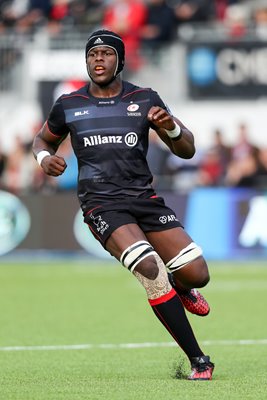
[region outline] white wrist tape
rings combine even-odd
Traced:
[[[44,150],[42,151],[41,151],[38,153],[36,158],[39,165],[41,166],[41,163],[43,159],[47,156],[51,156],[51,155],[48,151]]]
[[[169,130],[165,129],[168,136],[172,139],[176,139],[180,137],[182,133],[181,128],[175,121],[175,128],[173,130]]]

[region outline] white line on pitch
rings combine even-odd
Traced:
[[[79,350],[102,349],[132,349],[145,348],[168,347],[174,347],[178,345],[174,342],[145,342],[143,343],[136,343],[106,344],[84,344],[62,345],[53,345],[31,346],[6,346],[0,347],[0,351],[5,351],[9,352],[14,351],[32,351],[63,350]],[[256,340],[250,339],[246,339],[244,340],[210,340],[202,341],[201,344],[206,346],[219,345],[267,345],[267,339],[260,339]]]

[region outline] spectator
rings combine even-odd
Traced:
[[[238,128],[237,137],[238,137],[237,142],[232,148],[231,155],[231,159],[234,161],[239,161],[245,158],[249,155],[257,152],[257,147],[255,146],[250,142],[248,128],[247,124],[242,122],[238,126],[237,130]]]
[[[28,6],[29,0],[0,0],[0,21],[2,29],[3,30],[6,28],[14,27],[19,19],[23,17],[27,14],[28,10]]]
[[[214,18],[214,6],[213,1],[207,0],[179,0],[175,1],[173,5],[176,17],[179,24],[187,22],[191,23],[194,22],[205,22]]]
[[[257,37],[262,40],[266,40],[267,38],[267,6],[266,1],[264,5],[263,3],[258,7],[256,7],[253,13],[252,19],[254,24]]]
[[[32,162],[32,153],[30,158],[27,157],[23,143],[20,137],[18,135],[15,142],[13,151],[8,155],[6,166],[3,178],[5,188],[11,192],[16,194],[28,189],[31,187],[33,174],[32,173],[34,166]]]
[[[104,6],[104,0],[72,0],[69,6],[69,21],[78,29],[88,32],[88,27],[93,26],[91,27],[101,24],[103,18]]]
[[[250,13],[249,9],[246,4],[240,4],[234,4],[227,7],[224,20],[224,23],[228,36],[234,39],[238,39],[243,37],[247,35],[248,31],[248,27],[250,18]]]
[[[258,158],[257,158],[256,154],[248,154],[237,163],[230,163],[226,179],[227,183],[231,186],[242,187],[255,187],[256,185],[259,168]]]
[[[226,173],[227,168],[230,160],[231,154],[231,148],[223,142],[223,135],[221,129],[216,129],[214,132],[214,143],[203,156],[201,161],[199,165],[198,185],[203,186],[216,186],[223,185]]]
[[[140,33],[145,23],[147,15],[147,9],[142,0],[114,0],[113,2],[109,3],[105,9],[102,23],[104,28],[112,31],[116,31],[122,38],[125,44],[126,52],[126,70],[129,72],[136,72],[142,66],[143,62],[140,53],[141,40]]]
[[[232,183],[237,187],[248,187],[258,189],[267,189],[267,149],[264,148],[249,154],[240,162],[238,171],[235,171],[235,175],[233,174],[234,177],[238,179]]]
[[[166,0],[147,0],[147,17],[146,22],[141,31],[142,43],[146,52],[148,52],[153,56],[157,56],[158,52],[162,47],[167,45],[171,43],[175,36],[175,32],[176,22],[174,11],[167,3]],[[152,58],[156,61],[157,57]]]
[[[52,5],[52,0],[28,0],[28,6],[27,13],[21,18],[17,22],[16,26],[18,31],[24,33],[33,31],[40,28],[40,26],[46,25],[48,19],[51,11]]]
[[[220,184],[222,175],[223,175],[223,171],[219,151],[215,148],[210,148],[205,154],[199,165],[198,170],[198,176],[197,185],[204,186],[217,186]]]
[[[226,184],[232,186],[243,186],[245,185],[252,186],[251,179],[252,181],[257,173],[259,167],[258,156],[258,148],[251,143],[249,139],[248,132],[248,126],[244,123],[240,123],[238,127],[238,141],[232,148],[231,154],[231,158],[227,169],[226,178]]]
[[[217,21],[224,21],[224,20],[226,17],[227,11],[229,6],[230,7],[232,5],[240,2],[240,0],[213,0],[214,4],[215,18]]]
[[[231,147],[226,145],[223,140],[223,132],[219,129],[215,129],[214,134],[214,145],[213,147],[218,153],[223,176],[225,175],[231,156]]]

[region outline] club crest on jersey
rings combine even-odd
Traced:
[[[135,104],[131,104],[127,107],[127,111],[132,112],[134,112],[138,110],[139,109],[139,105]]]
[[[141,116],[141,112],[139,111],[138,113],[137,110],[139,109],[139,105],[137,104],[131,103],[133,104],[130,104],[127,108],[127,116],[134,116],[136,117]]]

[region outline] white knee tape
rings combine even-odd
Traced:
[[[168,262],[166,265],[170,272],[176,271],[192,261],[202,255],[202,249],[193,242],[188,245],[188,246],[181,250],[179,254]]]
[[[138,263],[142,261],[145,258],[152,255],[155,255],[156,253],[151,245],[146,241],[138,241],[124,250],[120,258],[120,261],[124,267],[128,268],[131,272],[134,270]]]

